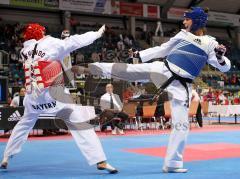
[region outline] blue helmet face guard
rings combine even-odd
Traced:
[[[184,17],[187,18],[191,19],[192,21],[192,25],[190,30],[194,32],[197,30],[206,26],[208,18],[208,14],[206,13],[205,13],[204,9],[203,9],[200,7],[194,7],[190,9],[192,10],[190,11],[188,11],[184,13]]]

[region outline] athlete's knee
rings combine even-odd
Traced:
[[[63,109],[58,112],[57,111],[56,117],[57,117],[65,121],[65,120],[69,120],[71,115],[72,114],[74,110],[70,108],[65,108]]]

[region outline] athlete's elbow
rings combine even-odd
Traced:
[[[226,73],[224,72],[228,72],[231,68],[231,63],[227,64],[226,64],[218,70],[221,70],[219,71]]]

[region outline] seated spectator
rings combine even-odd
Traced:
[[[226,102],[227,101],[228,101],[226,97],[224,95],[222,91],[220,91],[219,98],[220,104],[224,105]]]
[[[78,65],[82,63],[84,63],[84,55],[82,53],[78,52],[76,56],[76,65]]]
[[[123,93],[123,102],[125,103],[129,102],[127,101],[133,97],[133,90],[131,86],[127,88],[126,88],[124,92]]]
[[[132,40],[129,39],[127,35],[124,37],[124,42],[127,46],[131,47],[132,45]]]
[[[118,50],[122,51],[123,50],[125,49],[125,46],[122,40],[121,40],[117,42],[117,46]]]
[[[212,89],[210,87],[209,90],[207,94],[207,99],[208,101],[212,101],[213,96]]]
[[[100,123],[102,123],[101,131],[107,130],[106,129],[108,124],[109,126],[109,123],[112,129],[112,133],[113,135],[117,134],[117,131],[120,134],[124,134],[123,130],[124,126],[124,122],[128,119],[128,115],[126,113],[122,112],[123,105],[118,95],[113,93],[113,85],[111,84],[107,84],[106,87],[106,92],[105,94],[101,96],[100,102],[100,106],[102,111],[102,113],[100,116]],[[122,119],[120,120],[115,120],[116,117]]]
[[[240,104],[240,98],[236,96],[235,97],[233,101],[233,104],[236,105]]]
[[[237,78],[236,74],[233,74],[231,78],[231,84],[233,84],[233,85],[237,83]]]
[[[91,60],[94,62],[100,62],[100,58],[98,53],[94,52],[91,54]]]
[[[136,82],[135,83],[132,87],[133,91],[133,98],[136,98],[142,95],[146,94],[146,92],[145,87],[140,84],[142,83]]]
[[[12,100],[10,106],[12,107],[16,107],[23,106],[23,101],[25,96],[25,92],[26,92],[25,88],[21,88],[18,96],[15,96]]]

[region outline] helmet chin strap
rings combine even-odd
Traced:
[[[190,27],[186,25],[185,24],[185,29],[187,32],[191,32],[191,25]]]
[[[187,32],[190,32],[194,34],[195,32],[199,30],[197,30],[193,31],[195,30],[192,30],[191,26],[192,28],[191,24],[190,26],[186,26],[185,29]]]
[[[188,32],[191,32],[191,27],[186,27],[186,29],[184,29]]]

